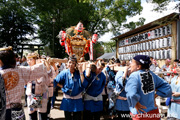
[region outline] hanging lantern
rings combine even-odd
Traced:
[[[80,22],[79,22],[76,27],[75,30],[79,31],[77,32],[82,32],[83,30],[83,24]]]
[[[62,40],[62,35],[61,37],[62,31],[60,31],[57,37],[60,39],[58,40]]]
[[[96,42],[98,39],[98,34],[93,34],[92,39],[92,43],[96,43]]]
[[[62,46],[66,45],[65,44],[65,41],[62,41],[61,39],[60,44]]]
[[[62,37],[62,41],[65,41],[66,37],[66,32],[64,31],[63,30],[61,35]]]
[[[58,35],[58,38],[63,41],[65,41],[66,37],[66,32],[63,30],[61,30]]]

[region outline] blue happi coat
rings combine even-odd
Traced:
[[[89,78],[85,76],[85,78],[83,84],[83,85],[86,89],[92,81],[92,85],[87,89],[86,93],[89,95],[93,97],[96,97],[102,93],[103,89],[105,86],[106,81],[106,77],[105,77],[104,73],[101,72],[94,81],[93,83],[92,80],[96,77],[96,73],[92,72],[91,73],[91,74]],[[85,100],[84,102],[84,106],[85,110],[90,110],[88,111],[95,112],[102,111],[103,109],[103,101],[97,101],[89,100]],[[84,76],[86,72],[85,70],[84,74]]]
[[[135,72],[134,72],[130,75],[126,85],[125,87],[125,91],[128,93],[126,95],[130,109],[130,111],[134,114],[138,114],[137,110],[135,108],[136,103],[138,102],[144,106],[146,106],[147,109],[142,109],[146,112],[150,112],[149,111],[157,109],[157,107],[155,107],[154,103],[155,89],[157,90],[156,93],[158,96],[165,97],[170,97],[172,93],[172,91],[170,85],[164,80],[158,76],[156,75],[151,71],[140,70]]]
[[[64,86],[61,88],[63,93],[73,97],[78,95],[82,92],[84,88],[82,87],[79,71],[75,71],[74,73],[74,77],[73,78],[69,69],[65,69],[67,70],[63,70],[61,73],[60,72],[54,80],[54,87],[56,87],[58,82],[59,83]],[[60,108],[62,110],[70,112],[74,112],[83,111],[84,107],[83,105],[83,101],[82,98],[78,99],[75,99],[63,98]]]
[[[123,81],[122,77],[124,73],[122,72],[124,71],[118,71],[115,77],[116,85],[116,89],[119,93],[124,87],[123,85]],[[127,100],[123,100],[117,99],[116,102],[116,108],[115,106],[116,110],[121,111],[129,111],[129,106]],[[123,97],[127,97],[126,96],[125,88],[119,95],[119,96]],[[127,81],[127,79],[125,82],[126,85]]]

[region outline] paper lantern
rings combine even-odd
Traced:
[[[65,44],[65,42],[61,40],[60,43],[61,46],[64,46]]]
[[[157,39],[155,43],[156,47],[156,49],[158,49],[160,45],[159,44],[159,39]]]
[[[172,53],[170,52],[172,52],[171,49],[168,49],[167,52],[167,58],[171,59],[171,57]]]
[[[158,31],[159,37],[163,36],[163,28],[159,28]]]
[[[154,32],[155,38],[159,37],[158,30],[159,29],[155,29]]]
[[[164,42],[164,47],[167,47],[167,38],[163,38]]]
[[[58,38],[63,41],[65,41],[66,37],[66,32],[62,30],[61,30],[58,35]]]
[[[65,41],[66,37],[66,32],[64,31],[63,30],[61,34],[62,36],[62,41]]]
[[[167,46],[170,47],[171,47],[171,37],[168,37],[167,40]]]
[[[83,30],[83,24],[80,22],[79,22],[76,27],[75,30],[79,31],[77,32],[82,32]]]
[[[163,36],[167,35],[167,26],[163,26],[163,30],[162,28],[163,32]]]
[[[159,51],[156,51],[156,54],[155,59],[160,59],[160,55]]]
[[[168,26],[167,24],[167,34],[171,34],[172,30],[171,32],[172,27],[170,23]]]
[[[92,42],[95,43],[96,43],[96,42],[98,39],[98,34],[93,34],[92,38]]]

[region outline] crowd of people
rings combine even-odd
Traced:
[[[25,94],[25,103],[24,107],[28,107],[29,120],[48,120],[50,117],[50,110],[54,108],[54,104],[57,96],[58,90],[62,91],[63,98],[59,109],[64,111],[65,120],[100,120],[101,116],[107,116],[103,119],[113,119],[118,120],[122,119],[129,120],[131,119],[136,120],[145,120],[152,119],[153,114],[153,120],[158,120],[160,119],[158,107],[155,100],[157,96],[168,98],[170,98],[170,102],[168,112],[168,120],[180,119],[179,113],[177,113],[180,108],[180,81],[179,73],[180,75],[179,60],[174,60],[173,62],[169,59],[166,60],[165,64],[160,68],[155,60],[151,57],[144,55],[137,55],[130,61],[122,61],[113,58],[108,61],[103,60],[89,61],[82,60],[78,61],[75,55],[69,56],[67,62],[56,62],[50,61],[50,58],[44,55],[41,56],[36,53],[29,53],[25,58],[25,56],[21,59],[13,52],[11,47],[0,49],[0,66],[1,82],[4,81],[5,93],[5,98],[4,102],[2,101],[3,95],[1,94],[1,104],[5,102],[5,112],[3,115],[3,110],[1,109],[1,120],[24,120],[25,116],[23,111],[23,107],[21,103],[21,97]],[[160,78],[155,72],[161,72],[166,70]],[[120,68],[118,71],[115,67]],[[2,104],[0,108],[3,108]]]

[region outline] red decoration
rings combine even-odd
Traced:
[[[90,60],[93,60],[93,42],[91,40],[90,45],[90,51],[89,52]]]
[[[66,52],[69,56],[69,46],[66,42],[65,45]]]
[[[63,30],[61,34],[62,37],[62,41],[65,41],[66,37],[66,32],[64,31]]]
[[[65,44],[65,42],[61,40],[60,42],[61,46],[64,46]]]
[[[66,32],[62,30],[59,32],[58,38],[62,41],[65,41],[66,37]]]
[[[96,42],[98,39],[98,34],[93,34],[92,39],[92,43],[96,43]]]
[[[97,34],[91,37],[89,32],[85,30],[84,30],[83,26],[83,25],[80,21],[76,26],[75,28],[74,26],[67,29],[66,32],[62,30],[60,31],[58,36],[60,45],[63,46],[65,46],[65,51],[68,55],[72,55],[75,54],[78,60],[82,57],[87,53],[90,52],[90,48],[89,50],[90,44],[90,40],[92,44],[92,41],[89,39],[93,37],[94,43],[97,41],[97,36],[98,36]],[[83,36],[85,35],[86,37]],[[84,32],[82,31],[86,31]]]

